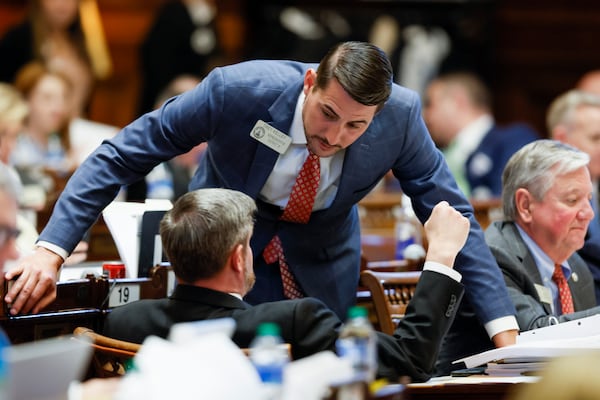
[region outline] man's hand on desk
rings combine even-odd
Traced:
[[[38,247],[32,254],[25,257],[20,260],[16,267],[5,274],[5,278],[8,282],[18,276],[18,279],[13,283],[5,297],[4,300],[10,307],[10,314],[15,315],[21,313],[36,313],[40,311],[56,299],[56,284],[58,271],[64,260],[58,255],[42,247]]]
[[[494,344],[497,348],[515,344],[518,333],[518,330],[509,330],[507,331],[503,331],[493,336],[492,340]]]

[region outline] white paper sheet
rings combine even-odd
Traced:
[[[126,271],[126,277],[133,278],[138,278],[138,267],[140,243],[140,228],[142,215],[146,211],[157,211],[168,210],[172,208],[172,203],[167,200],[149,200],[144,203],[114,201],[105,208],[102,214],[105,222],[112,236],[121,259],[125,265]]]

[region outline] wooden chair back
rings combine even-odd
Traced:
[[[94,350],[87,378],[102,378],[122,376],[131,366],[132,360],[141,346],[140,344],[114,339],[100,334],[86,327],[76,327],[73,333],[75,339],[83,337],[89,341]]]
[[[407,306],[414,294],[416,286],[422,271],[390,272],[378,272],[370,270],[363,270],[360,275],[360,284],[370,290],[373,307],[380,330],[385,333],[389,334],[393,334],[398,321],[404,316]]]

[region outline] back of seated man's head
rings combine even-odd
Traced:
[[[243,193],[234,190],[224,189],[200,189],[187,193],[178,199],[171,210],[166,213],[160,224],[160,233],[164,250],[178,279],[187,283],[192,283],[198,280],[211,278],[218,274],[222,269],[235,246],[241,244],[246,245],[252,233],[253,229],[256,206],[252,198]]]

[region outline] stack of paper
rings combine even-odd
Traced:
[[[506,376],[529,375],[535,375],[547,364],[543,361],[538,362],[531,361],[527,362],[512,362],[508,363],[500,362],[493,362],[487,363],[487,366],[485,370],[485,374],[493,376]]]
[[[455,361],[458,362],[463,361],[468,369],[478,366],[487,365],[486,373],[495,375],[510,376],[524,374],[530,374],[540,370],[547,361],[556,357],[565,356],[587,351],[591,349],[600,349],[600,315],[586,318],[526,332],[520,335],[515,345],[494,349]]]

